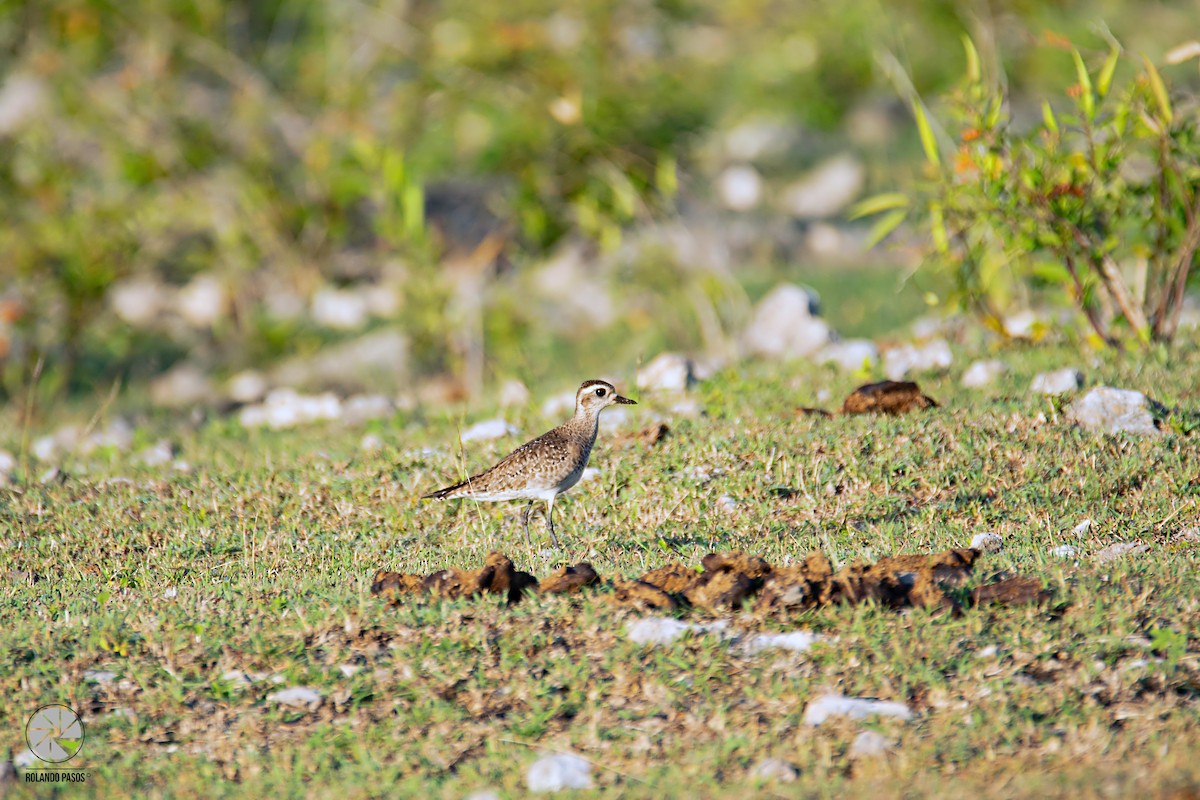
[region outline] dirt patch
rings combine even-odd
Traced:
[[[518,602],[525,593],[576,594],[593,587],[610,589],[609,600],[617,605],[665,610],[693,607],[716,613],[736,610],[748,604],[763,615],[776,615],[823,605],[872,601],[891,608],[926,607],[959,611],[964,602],[969,605],[1015,605],[1047,602],[1052,595],[1036,577],[1003,577],[974,588],[967,596],[955,591],[967,582],[981,551],[967,547],[928,555],[911,554],[884,558],[872,564],[857,560],[835,571],[826,555],[815,550],[800,563],[777,568],[761,558],[744,552],[712,553],[704,557],[700,570],[675,562],[650,571],[637,578],[603,582],[589,562],[560,567],[539,583],[533,575],[515,570],[510,559],[500,553],[491,553],[480,570],[449,569],[424,577],[381,571],[375,575],[371,591],[396,605],[420,594],[449,599],[486,594],[506,594],[509,604]]]

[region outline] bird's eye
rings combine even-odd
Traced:
[[[605,389],[601,387],[595,390],[595,394],[599,397],[604,397],[606,393]]]

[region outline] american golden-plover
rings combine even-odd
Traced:
[[[529,516],[536,499],[547,502],[547,527],[555,546],[559,546],[552,520],[553,507],[556,496],[568,490],[578,482],[586,467],[597,436],[599,414],[605,408],[614,404],[636,404],[636,401],[621,396],[611,384],[601,380],[588,380],[577,390],[574,416],[563,424],[521,446],[491,468],[461,482],[424,496],[423,499],[446,499],[467,498],[484,501],[529,500],[521,516],[527,542],[532,546],[529,530]]]

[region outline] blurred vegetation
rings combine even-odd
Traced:
[[[1010,102],[996,75],[986,76],[973,43],[966,38],[967,76],[947,100],[956,151],[942,147],[921,101],[914,100],[914,109],[925,152],[929,179],[918,185],[914,202],[900,193],[879,195],[860,204],[860,212],[886,213],[876,225],[880,235],[899,223],[913,205],[930,231],[932,261],[948,278],[943,283],[952,302],[977,307],[999,330],[1015,297],[1027,308],[1031,295],[1056,291],[1079,308],[1093,337],[1104,344],[1168,342],[1175,336],[1200,242],[1200,103],[1195,95],[1176,93],[1150,58],[1130,56],[1114,38],[1105,60],[1090,67],[1078,49],[1062,41],[1064,86],[1059,98],[1042,100],[1041,120],[1024,131],[1015,126]],[[1167,65],[1183,64],[1200,57],[1200,42],[1193,40],[1167,54]]]
[[[429,216],[436,186],[464,181],[493,222],[466,235],[466,272],[482,270],[489,231],[502,237],[500,266],[536,259],[565,237],[582,237],[611,252],[632,226],[670,218],[704,201],[708,180],[730,160],[723,139],[739,124],[764,120],[793,132],[783,145],[752,156],[761,172],[784,180],[846,145],[865,112],[885,121],[882,136],[853,138],[877,189],[900,179],[916,144],[906,125],[885,127],[895,99],[891,65],[899,65],[920,93],[941,91],[962,76],[959,34],[969,30],[1002,68],[1014,95],[1033,96],[1061,69],[1039,39],[1046,29],[1083,41],[1101,18],[1130,46],[1158,58],[1195,16],[1195,2],[1139,4],[1111,2],[959,4],[926,0],[768,3],[757,0],[517,2],[219,2],[215,0],[44,0],[0,5],[0,299],[0,396],[17,394],[41,357],[50,388],[85,387],[116,374],[153,373],[188,352],[235,369],[275,353],[314,350],[332,335],[271,308],[281,286],[305,298],[322,285],[347,285],[388,272],[403,277],[404,303],[397,315],[425,369],[446,368],[456,277],[443,267],[456,242]],[[209,272],[229,291],[229,309],[201,330],[139,330],[106,312],[105,297],[116,280],[149,275],[176,288]],[[489,318],[480,329],[516,330],[509,321]]]

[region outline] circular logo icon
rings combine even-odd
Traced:
[[[26,738],[29,749],[42,761],[53,763],[65,762],[75,756],[82,747],[84,736],[83,725],[78,715],[69,707],[57,704],[42,706],[31,717],[26,728]]]

